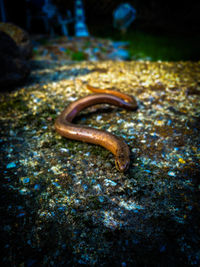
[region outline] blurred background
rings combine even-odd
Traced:
[[[18,1],[6,0],[1,0],[1,21],[14,23],[26,30],[32,35],[46,34],[50,36],[64,36],[72,37],[76,35],[75,30],[75,22],[77,17],[76,10],[76,5],[82,5],[84,21],[88,35],[94,37],[105,38],[117,41],[123,41],[128,42],[128,48],[129,55],[123,59],[131,59],[164,60],[171,61],[178,60],[200,60],[200,24],[199,20],[200,2],[195,3],[169,0],[165,1],[154,0],[148,1],[140,0],[131,0],[127,1],[119,0],[85,0],[81,1],[69,0],[22,0]],[[120,12],[125,12],[118,9],[124,4],[128,4],[132,9],[127,12],[120,21]],[[79,55],[81,59],[88,59],[83,57]]]

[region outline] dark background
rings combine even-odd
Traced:
[[[142,30],[146,30],[158,32],[160,31],[169,33],[192,34],[200,34],[200,2],[186,1],[174,1],[170,0],[166,1],[154,0],[149,1],[139,0],[131,0],[127,1],[119,0],[83,0],[86,15],[86,19],[88,27],[98,26],[105,27],[109,25],[112,26],[112,12],[120,3],[127,2],[133,5],[138,13],[135,22],[129,27],[132,28]],[[26,22],[26,10],[27,2],[24,0],[17,1],[9,0],[4,1],[5,7],[7,15],[7,19],[9,22],[13,22],[22,27],[25,28]],[[66,9],[70,9],[73,16],[74,8],[74,0],[55,0],[51,2],[56,4],[61,12],[65,11]],[[32,0],[31,8],[34,13],[43,1],[44,0]],[[40,26],[33,30],[39,32],[43,30]]]

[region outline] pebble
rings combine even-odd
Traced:
[[[88,189],[88,186],[85,184],[82,185],[82,186],[85,191],[89,190]]]
[[[60,148],[61,153],[62,152],[64,152],[68,153],[69,151],[69,149],[64,148]]]
[[[176,175],[173,171],[169,171],[168,174],[170,176],[175,177]]]
[[[107,162],[104,164],[105,168],[111,168],[112,166],[110,162]]]
[[[99,184],[98,184],[93,187],[99,194],[102,190],[101,185]]]
[[[30,193],[30,191],[26,188],[21,188],[23,189],[19,189],[21,190],[19,191],[21,195],[26,195]]]
[[[39,184],[35,184],[34,187],[35,190],[39,190],[40,189],[40,185]]]
[[[52,166],[51,169],[52,170],[54,174],[59,174],[60,172],[59,167],[57,166]]]
[[[22,178],[21,180],[24,184],[29,183],[30,179],[28,177],[26,178]]]
[[[115,186],[118,184],[113,181],[108,179],[107,179],[105,179],[104,182],[105,186]]]
[[[133,210],[134,212],[138,212],[138,210],[145,209],[140,205],[139,205],[132,201],[130,202],[126,202],[122,200],[119,204],[122,208],[123,207],[128,210]]]
[[[102,119],[102,115],[98,115],[96,118],[96,121],[100,121]]]
[[[104,201],[104,197],[103,196],[99,196],[98,198],[101,203],[105,202]]]
[[[13,162],[9,163],[8,163],[6,167],[7,169],[11,168],[15,168],[16,166],[17,165]]]

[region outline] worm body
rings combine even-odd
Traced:
[[[92,86],[88,84],[87,83],[87,88],[91,91],[95,93],[104,93],[114,95],[126,101],[127,102],[133,103],[132,104],[133,106],[135,102],[136,107],[137,105],[136,100],[131,96],[120,92],[118,91],[113,90],[109,89],[103,89]]]
[[[92,128],[78,125],[71,123],[77,114],[81,111],[86,108],[94,105],[103,103],[110,104],[124,108],[130,110],[134,110],[138,107],[136,101],[131,102],[127,102],[123,99],[115,95],[111,94],[103,94],[101,93],[87,96],[69,104],[58,117],[55,122],[55,128],[58,133],[63,136],[70,139],[79,140],[85,142],[96,144],[104,147],[110,151],[115,155],[115,161],[116,167],[119,171],[123,172],[128,169],[130,160],[129,157],[130,152],[128,147],[124,140],[110,133]]]

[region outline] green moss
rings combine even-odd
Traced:
[[[0,105],[0,112],[4,113],[5,112],[9,112],[15,110],[15,112],[19,111],[26,112],[29,110],[26,104],[26,102],[18,98],[9,98],[11,99],[6,99],[6,102],[2,101]]]
[[[200,54],[197,49],[200,43],[200,38],[196,37],[187,38],[183,36],[180,37],[171,35],[157,34],[147,33],[139,31],[133,31],[135,32],[130,32],[122,38],[130,40],[130,44],[129,51],[133,59],[138,59],[143,58],[141,59],[151,58],[151,60],[165,60],[169,61],[184,60],[194,60],[200,58]]]
[[[79,51],[75,52],[69,49],[66,49],[65,51],[65,55],[66,54],[70,56],[72,60],[79,61],[85,60],[86,58],[85,54],[81,51]]]
[[[90,29],[91,33],[95,36],[106,38],[118,41],[128,41],[130,45],[127,49],[129,50],[132,59],[146,59],[154,61],[157,60],[169,61],[188,60],[200,60],[200,52],[199,48],[200,44],[200,36],[194,35],[187,36],[179,34],[159,33],[152,32],[148,31],[148,32],[143,31],[129,28],[127,32],[123,35],[117,30],[112,27],[102,25],[101,27],[95,27]]]
[[[69,49],[65,49],[65,54],[70,55],[72,54],[72,51]]]
[[[72,60],[81,61],[86,59],[86,58],[85,54],[81,51],[77,51],[79,52],[73,52],[71,56],[72,58]]]

